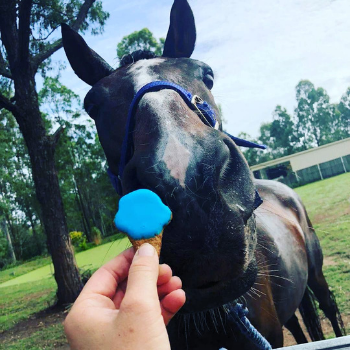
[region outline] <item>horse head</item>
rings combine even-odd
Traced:
[[[155,57],[152,53],[140,51],[124,57],[119,68],[114,70],[96,53],[88,47],[82,37],[66,25],[62,26],[63,44],[70,63],[76,74],[92,87],[85,97],[84,108],[95,121],[100,141],[106,155],[111,172],[117,174],[122,155],[122,144],[127,132],[131,138],[131,146],[127,149],[128,157],[120,180],[123,195],[141,188],[153,190],[173,212],[173,220],[165,229],[160,260],[171,266],[174,273],[182,279],[187,298],[183,312],[196,312],[214,308],[234,300],[246,292],[254,282],[256,275],[254,252],[256,241],[254,214],[255,188],[249,167],[238,147],[222,130],[219,110],[210,91],[213,85],[214,75],[212,70],[207,64],[190,58],[195,46],[196,32],[193,14],[186,0],[175,0],[171,11],[170,24],[162,57]],[[167,81],[178,85],[205,100],[218,116],[219,128],[209,127],[176,91],[167,88],[145,93],[138,103],[133,116],[133,130],[126,130],[128,111],[134,96],[144,85],[154,81]]]

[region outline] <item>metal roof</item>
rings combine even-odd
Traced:
[[[314,148],[304,151],[293,154],[269,161],[252,166],[249,168],[253,171],[262,169],[271,166],[275,165],[292,160],[295,158],[300,157],[304,155],[313,153],[314,152],[318,152],[323,150],[327,148],[331,148],[338,145],[343,144],[350,142],[350,138],[347,138],[342,140],[334,142],[318,147]],[[350,149],[349,147],[348,152],[350,155]],[[336,158],[340,156],[336,156],[335,158]]]

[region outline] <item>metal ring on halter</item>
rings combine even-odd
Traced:
[[[215,118],[215,125],[213,125],[210,123],[206,117],[198,107],[197,104],[204,104],[205,101],[200,97],[197,95],[193,95],[191,102],[195,108],[195,112],[200,115],[202,120],[209,126],[212,127],[217,130],[219,129],[219,124],[217,120]]]

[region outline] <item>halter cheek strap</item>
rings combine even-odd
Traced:
[[[132,155],[132,134],[135,124],[135,120],[134,116],[139,102],[146,93],[159,91],[165,89],[175,90],[182,98],[188,106],[191,109],[196,112],[204,123],[218,130],[219,124],[216,118],[215,113],[211,106],[197,95],[193,95],[188,91],[182,87],[174,83],[166,81],[154,81],[143,86],[135,95],[130,105],[127,118],[125,135],[123,141],[121,152],[121,157],[117,176],[109,168],[107,171],[113,186],[119,195],[122,196],[121,179],[126,165]],[[233,136],[225,132],[238,146],[253,148],[267,149],[265,145],[261,145],[242,139]],[[263,202],[256,190],[254,207],[256,208]]]

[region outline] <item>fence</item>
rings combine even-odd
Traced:
[[[303,185],[309,183],[323,179],[329,178],[346,172],[350,172],[350,155],[338,158],[303,169],[299,170],[296,172],[298,183],[299,185]]]
[[[344,349],[350,349],[350,336],[347,336],[343,337],[332,339],[321,341],[304,344],[287,347],[276,349],[277,350],[319,350]]]

